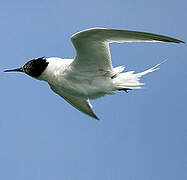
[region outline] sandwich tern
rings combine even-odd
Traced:
[[[144,84],[139,81],[142,76],[154,71],[158,69],[159,64],[143,72],[138,73],[134,73],[134,71],[122,72],[125,67],[121,66],[113,68],[110,54],[109,43],[114,42],[159,42],[184,43],[183,41],[173,38],[161,35],[143,32],[124,30],[97,28],[92,28],[74,34],[70,37],[76,51],[76,55],[74,59],[64,59],[56,57],[42,57],[30,60],[21,68],[1,71],[4,72],[23,72],[34,78],[48,82],[48,83],[52,90],[63,98],[69,103],[80,111],[96,119],[99,119],[93,111],[89,99],[94,99],[99,98],[105,95],[112,94],[117,90],[123,90],[126,92],[133,89],[139,89]]]

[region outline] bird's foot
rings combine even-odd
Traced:
[[[124,92],[128,93],[128,90],[133,90],[129,88],[123,88],[121,89],[117,89],[120,91],[126,91]]]

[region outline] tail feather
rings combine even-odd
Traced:
[[[139,73],[136,73],[135,75],[134,71],[124,72],[126,73],[120,73],[117,77],[113,79],[114,84],[116,89],[121,89],[125,88],[132,89],[139,89],[143,87],[141,86],[145,84],[143,83],[141,83],[140,80],[141,77],[147,74],[155,71],[161,68],[157,67],[159,66],[166,61],[166,60],[162,62],[149,69]]]

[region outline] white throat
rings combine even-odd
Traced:
[[[51,58],[46,58],[47,62],[49,63],[47,67],[44,71],[37,79],[47,81],[48,83],[52,83],[55,79],[62,75],[64,71],[68,68],[68,66],[72,63],[73,59],[64,59],[56,57],[49,57]]]

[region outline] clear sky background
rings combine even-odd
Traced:
[[[0,112],[0,180],[119,180],[187,180],[187,105],[186,98],[187,86],[186,82],[187,76],[187,44],[151,43],[130,43],[128,44],[111,44],[113,66],[125,65],[127,70],[142,71],[168,58],[166,63],[162,64],[160,70],[144,77],[142,82],[146,82],[146,87],[142,90],[129,91],[129,94],[118,92],[113,96],[107,96],[92,102],[94,110],[101,120],[97,121],[79,112],[50,90],[47,83],[35,80],[21,73],[0,73],[1,95]],[[187,41],[187,0],[181,0],[114,0],[76,0],[39,0],[25,1],[1,0],[0,7],[0,51],[1,55],[0,68],[2,69],[19,67],[32,58],[44,56],[57,56],[65,58],[73,58],[75,53],[69,37],[74,33],[92,27],[99,27],[134,30],[158,33]]]

